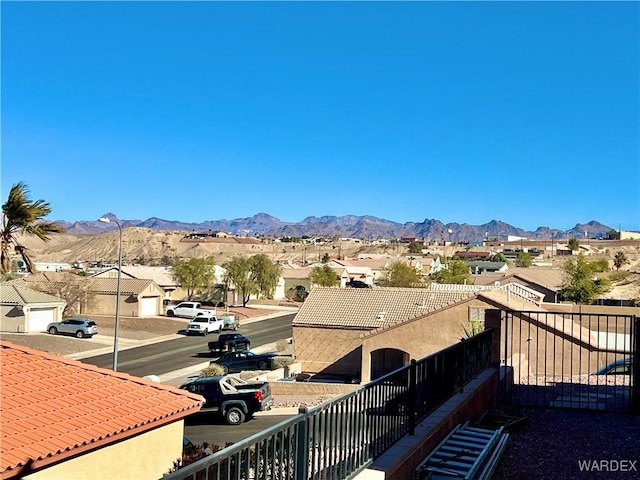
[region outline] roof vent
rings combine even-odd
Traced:
[[[386,320],[385,319],[386,312],[384,311],[382,311],[378,313],[377,320],[382,321]]]

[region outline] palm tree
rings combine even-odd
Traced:
[[[35,268],[27,253],[27,248],[19,244],[15,236],[18,232],[29,235],[34,235],[46,242],[50,239],[51,234],[64,232],[64,228],[56,223],[43,220],[52,211],[48,202],[40,199],[32,202],[29,198],[29,190],[23,182],[19,182],[11,187],[6,203],[2,204],[2,228],[0,232],[1,248],[0,269],[3,274],[11,272],[11,256],[10,248],[13,244],[16,250],[22,257],[30,273],[35,273]]]

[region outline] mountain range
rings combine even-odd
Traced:
[[[97,234],[117,228],[116,221],[123,227],[141,227],[159,230],[194,232],[209,231],[222,231],[236,235],[276,237],[301,237],[306,236],[345,237],[369,239],[391,239],[405,237],[421,237],[429,240],[480,241],[486,238],[505,238],[509,235],[533,239],[606,238],[612,228],[594,220],[584,224],[579,223],[569,230],[553,229],[542,225],[534,231],[528,231],[497,220],[480,225],[452,223],[445,224],[435,219],[426,219],[422,222],[412,222],[400,223],[372,216],[357,216],[353,215],[337,216],[308,217],[299,222],[284,222],[277,218],[265,213],[259,213],[251,217],[232,219],[212,220],[199,223],[192,223],[167,220],[155,217],[144,220],[120,220],[112,212],[102,216],[111,219],[110,223],[95,221],[58,221],[71,234]]]

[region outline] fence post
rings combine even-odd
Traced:
[[[298,423],[298,427],[296,447],[296,480],[308,480],[308,475],[309,448],[308,429],[309,420],[308,415],[308,407],[299,407],[298,415],[303,415],[303,419]]]
[[[467,339],[462,337],[461,341],[462,345],[460,351],[461,359],[460,363],[461,369],[461,383],[459,392],[462,393],[464,392],[464,387],[466,383],[467,379],[467,361],[466,348]]]
[[[633,328],[632,329],[632,335],[631,369],[632,367],[631,376],[631,410],[633,413],[640,414],[640,317],[634,316],[632,319]]]
[[[410,363],[409,372],[409,398],[408,400],[409,416],[408,420],[409,424],[409,435],[415,435],[416,417],[416,412],[417,404],[416,406],[417,394],[417,363],[415,359],[412,359]]]

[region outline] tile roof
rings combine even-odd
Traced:
[[[120,287],[121,294],[131,294],[136,295],[142,292],[150,286],[148,285],[156,283],[151,280],[127,278],[121,278],[121,289]],[[117,289],[117,278],[92,278],[91,291],[97,293],[116,293]]]
[[[472,297],[476,293],[465,291],[447,291],[416,288],[393,288],[389,287],[368,289],[325,287],[316,287],[310,293],[293,321],[293,326],[325,326],[364,329],[384,328],[406,320],[423,316],[430,312]]]
[[[180,283],[174,278],[170,268],[166,267],[160,267],[135,265],[133,266],[122,266],[122,275],[137,279],[152,280],[160,286],[176,286]],[[118,266],[116,266],[99,272],[91,276],[99,279],[102,274],[103,278],[110,278],[104,276],[105,272],[109,272],[113,275],[117,275]]]
[[[283,268],[281,274],[284,279],[306,279],[310,275],[312,268],[302,267],[304,268]]]
[[[4,284],[0,284],[0,297],[2,305],[22,305],[38,303],[66,303],[63,299],[16,284]]]
[[[202,397],[179,389],[104,369],[33,349],[16,345],[6,341],[0,341],[0,361],[2,368],[0,379],[0,477],[4,479],[17,475],[20,469],[29,459],[33,459],[33,469],[57,463],[75,455],[96,449],[178,420],[201,409]]]

